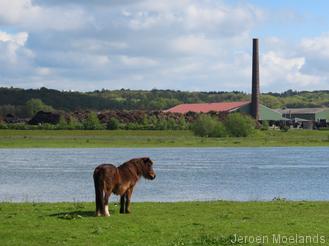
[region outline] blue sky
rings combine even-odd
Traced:
[[[329,5],[329,1],[321,0],[317,1],[303,0],[273,0],[269,1],[255,0],[250,1],[250,3],[263,9],[268,12],[273,12],[263,24],[257,33],[263,36],[271,36],[275,35],[291,39],[295,41],[304,37],[310,37],[326,31],[329,27],[329,18],[328,13]],[[290,16],[290,18],[284,18],[284,15]]]
[[[329,1],[288,0],[284,1],[238,0],[168,0],[164,1],[144,0],[97,0],[93,1],[73,0],[0,0],[0,86],[9,86],[25,88],[39,88],[43,86],[63,90],[87,91],[105,88],[110,89],[128,88],[133,89],[170,89],[196,91],[250,91],[251,69],[251,41],[254,36],[260,38],[261,88],[263,92],[280,92],[288,89],[301,90],[314,90],[329,89],[329,17],[326,12],[329,8]]]

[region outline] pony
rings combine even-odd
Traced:
[[[94,171],[93,175],[95,190],[96,216],[110,216],[108,208],[108,203],[110,195],[113,193],[120,196],[120,213],[130,213],[130,203],[132,194],[134,187],[142,175],[146,179],[152,180],[155,179],[156,175],[153,169],[153,164],[152,160],[148,157],[143,157],[141,158],[135,158],[128,161],[117,167],[111,164],[102,164],[96,167]]]

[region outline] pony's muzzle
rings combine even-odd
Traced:
[[[153,180],[156,178],[156,174],[154,173],[150,174],[149,175],[150,179]]]

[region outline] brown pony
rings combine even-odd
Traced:
[[[156,175],[152,167],[153,163],[150,158],[146,157],[138,158],[132,159],[128,161],[117,167],[111,164],[102,164],[96,167],[93,175],[95,188],[96,202],[96,216],[110,216],[108,209],[108,201],[111,193],[121,196],[120,201],[120,213],[130,213],[130,201],[134,186],[140,178],[142,176],[147,179],[151,180],[155,179]]]

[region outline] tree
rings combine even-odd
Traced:
[[[42,100],[33,98],[26,102],[26,109],[28,116],[32,117],[33,116],[38,112],[41,111],[52,112],[54,109],[50,106],[43,103]]]
[[[263,104],[268,107],[273,109],[277,108],[281,108],[283,105],[283,104],[280,100],[280,98],[270,95],[261,95],[260,99],[262,104]]]

